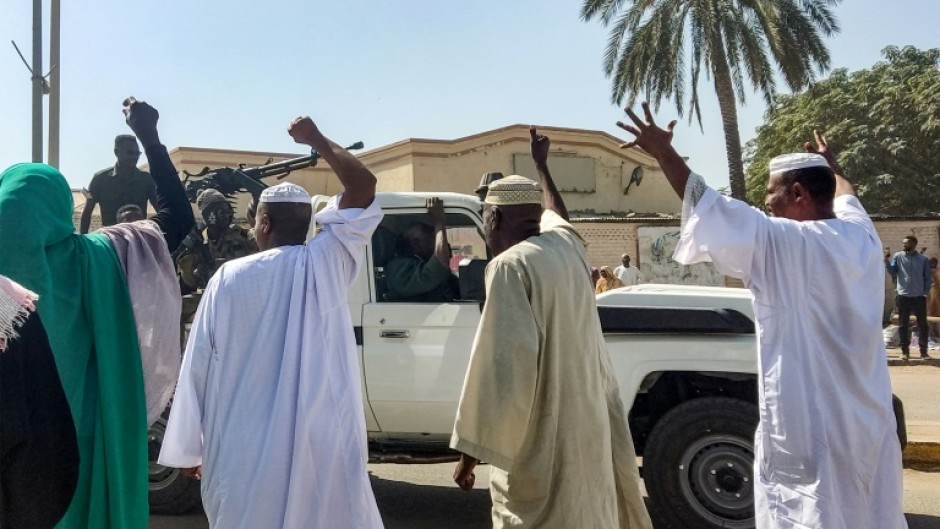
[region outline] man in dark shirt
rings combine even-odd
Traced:
[[[928,350],[927,296],[930,290],[932,280],[931,265],[927,257],[916,250],[917,238],[911,235],[903,239],[903,250],[893,255],[885,254],[886,269],[896,281],[896,305],[899,317],[899,327],[902,356],[905,360],[909,358],[910,334],[910,317],[912,313],[916,316],[921,359],[929,359]]]
[[[446,218],[442,201],[435,197],[427,200],[427,209],[433,225],[417,222],[408,227],[402,235],[402,250],[398,256],[390,261],[386,268],[388,289],[386,296],[387,301],[440,302],[454,301],[459,291],[459,285],[456,277],[449,268],[451,249],[447,239]]]
[[[137,162],[141,153],[136,138],[131,135],[120,135],[115,138],[114,152],[117,160],[113,167],[100,171],[94,175],[89,186],[89,193],[81,216],[80,233],[88,233],[92,215],[96,205],[100,204],[102,227],[117,224],[117,211],[123,206],[130,204],[138,206],[142,212],[146,212],[148,200],[156,209],[156,187],[150,174],[137,168]]]

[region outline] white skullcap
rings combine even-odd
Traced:
[[[259,203],[302,203],[311,204],[311,198],[307,191],[299,185],[291,183],[281,183],[267,188],[260,194]]]
[[[501,205],[505,206],[529,204],[542,204],[542,188],[539,183],[524,177],[517,175],[511,175],[495,181],[490,184],[485,198],[484,203],[492,205]]]
[[[769,173],[771,176],[792,170],[814,167],[829,167],[828,163],[824,157],[818,154],[812,153],[793,153],[778,156],[773,158],[770,162],[769,167]]]

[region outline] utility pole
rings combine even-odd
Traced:
[[[51,0],[50,25],[50,64],[49,81],[50,85],[49,94],[49,125],[48,148],[48,164],[59,169],[60,108],[60,0]]]
[[[43,90],[45,82],[42,75],[42,0],[33,0],[33,39],[32,82],[32,161],[42,163],[43,159]]]

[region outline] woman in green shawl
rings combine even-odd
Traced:
[[[145,103],[130,98],[124,102],[126,121],[144,146],[158,193],[156,217],[110,232],[82,235],[74,235],[72,195],[68,183],[56,169],[42,164],[16,164],[0,174],[0,272],[39,295],[35,306],[45,325],[55,361],[75,425],[79,450],[79,472],[76,490],[68,509],[57,528],[146,529],[148,522],[148,464],[147,441],[149,394],[168,395],[167,387],[144,391],[153,368],[145,367],[157,351],[166,359],[167,351],[178,350],[178,334],[162,322],[157,329],[151,321],[142,321],[141,314],[165,313],[179,307],[179,293],[151,286],[167,284],[166,277],[175,277],[169,255],[195,223],[178,176],[157,133],[158,112]]]

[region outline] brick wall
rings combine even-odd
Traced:
[[[924,220],[890,219],[892,220],[875,220],[875,226],[881,239],[883,246],[890,248],[891,252],[901,251],[903,238],[913,234],[918,240],[918,249],[927,247],[926,256],[940,258],[940,219]]]
[[[587,250],[588,258],[591,265],[598,268],[602,266],[609,266],[613,268],[620,265],[622,253],[628,253],[635,264],[638,257],[637,232],[641,224],[625,222],[578,222],[575,226],[588,243]]]

